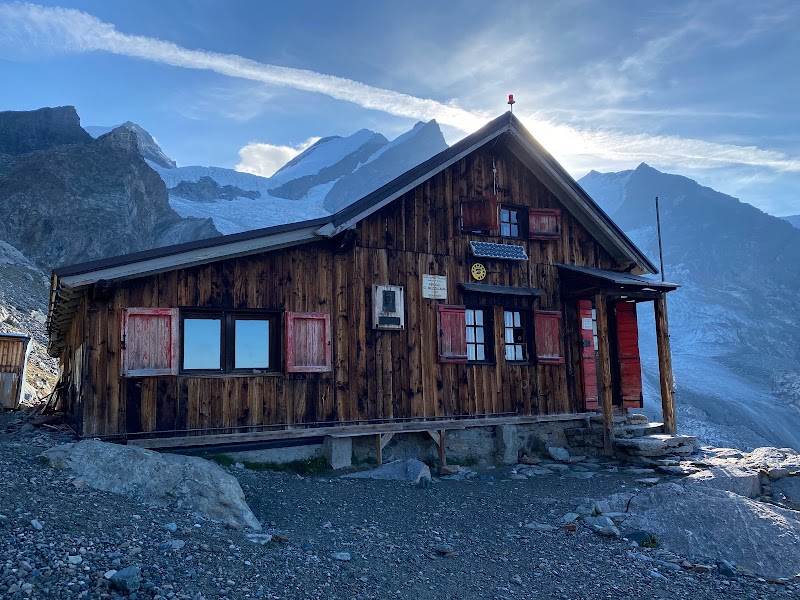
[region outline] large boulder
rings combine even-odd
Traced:
[[[760,472],[752,468],[733,466],[720,466],[701,471],[688,476],[689,483],[700,485],[731,492],[747,498],[757,498],[761,492]]]
[[[238,528],[248,527],[261,531],[261,525],[247,505],[243,492],[237,480],[214,463],[197,457],[163,454],[140,448],[90,440],[53,447],[42,454],[53,467],[70,470],[91,488],[123,495],[155,506],[167,506],[194,512],[207,519]]]
[[[725,560],[767,577],[792,577],[800,571],[800,513],[750,499],[732,492],[693,482],[684,484],[670,483],[658,485],[641,494],[618,494],[599,504],[603,511],[627,513],[623,523],[624,530],[642,530],[654,533],[660,545],[682,556],[699,560]]]

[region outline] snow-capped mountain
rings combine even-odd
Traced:
[[[794,226],[798,228],[800,228],[800,215],[795,215],[791,216],[788,216],[782,217],[789,222]]]
[[[170,205],[182,217],[212,218],[216,228],[224,234],[320,217],[333,213],[387,183],[407,170],[448,148],[436,121],[417,124],[409,131],[390,142],[383,135],[364,129],[346,137],[333,136],[321,139],[290,161],[269,178],[224,168],[196,166],[169,168],[148,159],[150,166],[158,172],[168,188]]]
[[[144,129],[137,124],[130,121],[127,121],[121,124],[109,127],[99,126],[85,126],[84,128],[93,138],[97,138],[119,127],[123,127],[136,133],[139,150],[143,157],[149,161],[165,168],[176,168],[176,163],[164,153],[154,138]]]
[[[666,279],[683,286],[669,295],[669,317],[677,395],[679,429],[700,435],[704,442],[743,448],[761,445],[800,446],[800,299],[800,231],[782,219],[765,214],[754,207],[684,177],[662,173],[642,163],[636,170],[617,173],[591,172],[578,182],[657,264],[658,255],[654,198],[658,195],[660,202]],[[652,307],[644,304],[640,306],[640,343],[644,368],[646,408],[656,416],[660,410]]]

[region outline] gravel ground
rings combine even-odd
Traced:
[[[459,481],[441,481],[427,488],[392,482],[342,479],[332,475],[313,477],[230,468],[239,479],[252,509],[274,540],[264,545],[249,540],[246,531],[231,530],[184,513],[148,507],[121,497],[76,486],[68,474],[45,467],[36,458],[44,448],[65,438],[17,424],[16,417],[0,416],[0,598],[122,598],[103,575],[130,566],[141,568],[142,581],[138,590],[126,597],[137,599],[340,598],[516,598],[597,599],[639,598],[744,599],[800,598],[800,584],[779,585],[744,576],[728,579],[717,572],[699,573],[676,566],[679,558],[662,550],[637,549],[627,541],[601,537],[580,524],[574,533],[560,529],[561,518],[586,497],[598,498],[636,486],[637,475],[597,470],[590,479],[552,475],[510,480],[510,468],[485,471],[480,477]],[[523,526],[532,522],[556,526],[555,531],[534,531]]]

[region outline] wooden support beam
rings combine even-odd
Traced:
[[[677,427],[674,402],[673,383],[674,384],[671,356],[666,299],[666,294],[662,294],[654,303],[656,338],[658,352],[662,410],[665,433],[677,433]]]
[[[382,455],[383,449],[390,441],[394,437],[395,433],[390,433],[382,434],[378,433],[375,437],[376,450],[377,460],[378,465],[381,465],[383,462],[383,457]]]
[[[438,447],[442,446],[441,445],[441,441],[440,434],[438,431],[428,430],[427,432],[433,440],[437,446]]]
[[[606,296],[598,293],[595,297],[595,301],[598,347],[599,390],[600,402],[603,415],[603,429],[604,453],[609,456],[613,454],[614,446],[613,401],[612,394],[610,352],[608,320],[608,306]]]

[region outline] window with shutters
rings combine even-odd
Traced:
[[[331,326],[330,315],[323,313],[312,313],[286,312],[286,372],[310,373],[331,371],[332,357]]]
[[[499,229],[499,206],[497,196],[490,196],[479,198],[462,198],[461,203],[461,220],[463,232],[483,234],[497,233]]]
[[[546,240],[560,237],[561,231],[561,211],[558,209],[539,209],[529,208],[528,230],[529,238]]]
[[[466,308],[462,306],[438,305],[438,334],[439,356],[440,362],[466,363],[468,359],[467,328],[466,323]]]
[[[193,311],[181,311],[181,373],[261,373],[279,370],[279,312],[255,310],[247,311]]]
[[[465,313],[467,359],[469,362],[484,363],[492,362],[492,349],[491,344],[492,334],[492,325],[490,311],[480,308],[466,308]]]
[[[536,354],[538,362],[542,363],[559,364],[564,363],[564,359],[561,328],[562,320],[562,314],[558,311],[535,311],[534,322]]]
[[[122,310],[121,323],[121,375],[128,377],[174,374],[178,373],[178,309],[127,308]]]
[[[528,314],[526,311],[514,310],[504,310],[504,336],[505,358],[507,362],[529,362],[528,334],[527,327]]]

